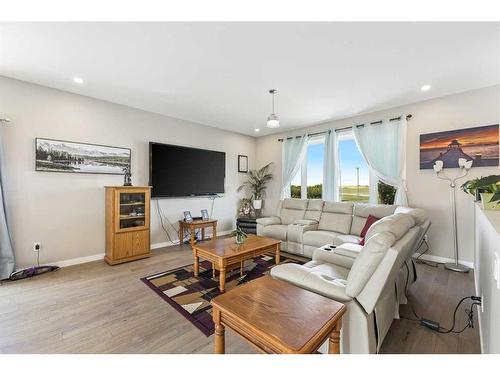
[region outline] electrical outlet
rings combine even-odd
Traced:
[[[35,252],[39,252],[41,249],[41,242],[34,242],[33,245],[33,251]]]
[[[496,282],[496,285],[497,289],[500,289],[500,259],[499,255],[495,252],[494,254],[493,269],[493,277]]]

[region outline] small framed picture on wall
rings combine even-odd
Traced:
[[[248,156],[244,155],[238,155],[238,172],[243,173],[247,173],[248,171]]]

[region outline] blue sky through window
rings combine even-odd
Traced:
[[[357,147],[354,139],[339,140],[339,152],[341,175],[341,185],[357,185],[356,171],[356,167],[360,167],[360,185],[369,185],[369,174],[368,167]]]
[[[308,146],[307,155],[307,185],[309,186],[323,183],[323,169],[324,147],[324,143],[313,143]]]

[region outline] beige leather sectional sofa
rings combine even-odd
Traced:
[[[258,219],[257,234],[282,239],[284,250],[313,258],[310,262],[303,265],[293,264],[278,265],[271,270],[271,276],[288,282],[346,304],[348,313],[344,316],[341,340],[341,348],[344,353],[377,353],[394,319],[399,317],[399,304],[406,302],[405,290],[408,284],[416,279],[411,256],[420,243],[430,224],[425,211],[413,208],[355,203],[324,202],[317,200],[297,200],[289,199],[283,201],[279,209],[279,216],[268,218]],[[361,231],[369,214],[382,219],[372,225],[365,236],[365,246],[359,245]]]

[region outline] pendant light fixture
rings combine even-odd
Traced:
[[[272,96],[272,113],[268,116],[267,121],[267,127],[270,128],[278,128],[280,125],[279,118],[275,113],[275,100],[274,102],[276,92],[278,91],[276,89],[272,89],[268,91]]]

